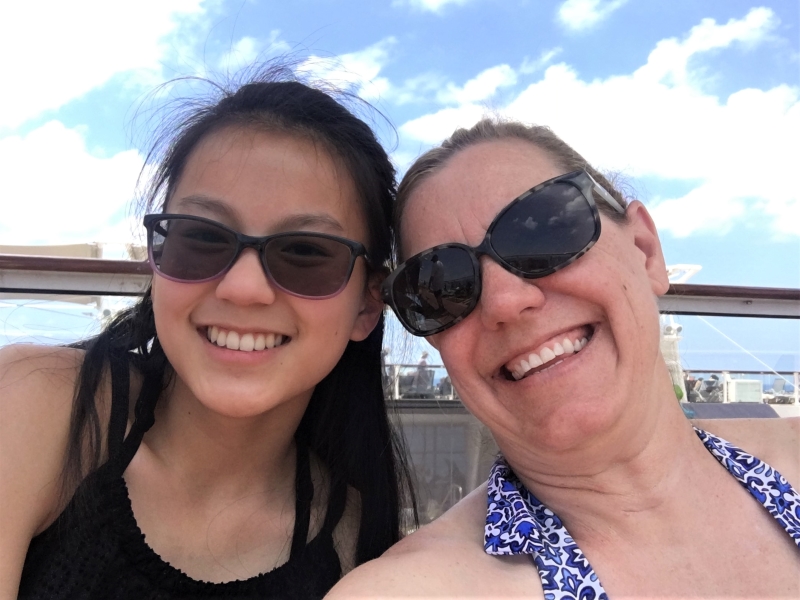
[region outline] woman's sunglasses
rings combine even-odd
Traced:
[[[599,238],[601,229],[600,216],[593,196],[594,192],[620,214],[626,210],[585,171],[576,171],[541,183],[516,198],[499,213],[488,228],[484,239],[478,247],[472,247],[458,243],[443,244],[424,251],[402,262],[384,282],[382,292],[384,301],[392,307],[401,322],[413,335],[426,336],[438,333],[460,322],[474,310],[480,298],[482,285],[479,257],[486,254],[511,273],[529,279],[541,278],[566,267],[588,251]]]
[[[288,232],[259,237],[245,235],[212,220],[200,217],[177,214],[151,214],[144,217],[144,225],[147,230],[149,259],[155,271],[169,280],[190,283],[201,283],[221,277],[232,267],[244,249],[251,248],[256,250],[267,278],[281,290],[299,297],[321,299],[332,297],[342,291],[349,280],[357,257],[367,253],[363,245],[345,238],[320,233]]]

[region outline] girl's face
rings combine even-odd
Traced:
[[[155,275],[152,286],[154,314],[159,340],[177,376],[176,389],[187,389],[210,411],[233,417],[256,416],[280,405],[293,404],[302,411],[316,384],[333,369],[350,340],[362,340],[373,330],[382,308],[377,291],[378,281],[368,277],[364,257],[358,258],[348,284],[340,294],[328,299],[302,299],[278,289],[268,281],[255,250],[247,248],[224,276],[206,283],[181,283]],[[366,244],[367,227],[351,177],[323,147],[297,135],[240,128],[227,128],[207,136],[192,151],[167,206],[167,212],[207,217],[248,235],[261,236],[288,231],[323,232]],[[250,351],[225,348],[208,340],[211,331],[258,339],[261,335],[266,348]]]
[[[504,451],[562,450],[576,447],[630,415],[641,418],[647,403],[629,403],[630,398],[647,395],[658,363],[658,315],[655,294],[666,291],[666,273],[655,230],[641,203],[633,203],[628,210],[628,224],[619,225],[602,216],[602,233],[595,247],[568,267],[540,279],[524,279],[512,274],[486,256],[480,258],[483,289],[477,308],[461,322],[429,339],[439,350],[455,386],[471,412],[490,427]],[[538,147],[517,139],[479,143],[455,154],[444,166],[421,182],[409,199],[401,224],[402,246],[406,257],[443,243],[458,242],[474,246],[480,243],[494,217],[515,197],[534,186],[564,172]],[[545,363],[530,371],[533,352]],[[575,341],[586,338],[587,344],[574,353]],[[515,371],[526,376],[518,381],[511,374]]]

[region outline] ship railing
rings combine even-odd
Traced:
[[[442,365],[408,364],[386,364],[384,371],[384,384],[393,412],[404,431],[410,459],[414,469],[422,523],[430,521],[483,481],[497,453],[497,447],[488,430],[465,410]],[[0,255],[0,298],[58,299],[104,307],[104,297],[134,297],[143,295],[150,285],[151,272],[147,262],[121,261],[85,258],[62,258],[38,256]],[[800,319],[800,289],[674,284],[659,301],[662,313],[666,314]],[[721,383],[723,391],[718,405],[682,403],[686,414],[702,416],[703,409],[773,408],[769,406],[741,403],[743,397],[753,398],[756,388],[767,402],[784,401],[788,397],[795,406],[783,407],[773,404],[775,409],[797,409],[799,384],[797,372],[764,371],[683,370],[684,377],[708,380],[714,374]]]

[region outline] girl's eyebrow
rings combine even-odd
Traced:
[[[344,232],[344,228],[336,219],[329,215],[324,213],[308,213],[300,214],[290,215],[279,221],[273,226],[276,231],[287,231],[297,229],[302,229],[308,227],[322,227],[340,232]]]
[[[200,194],[196,194],[181,198],[176,201],[176,205],[180,207],[197,207],[209,212],[230,222],[238,222],[238,213],[234,208],[223,202],[212,197]]]
[[[310,227],[320,227],[337,232],[344,233],[344,228],[341,223],[332,216],[325,213],[307,213],[290,215],[276,222],[272,228],[276,231],[287,231],[298,230]],[[176,200],[176,206],[181,208],[196,207],[211,213],[221,220],[231,223],[242,223],[238,213],[235,208],[215,198],[196,193]]]

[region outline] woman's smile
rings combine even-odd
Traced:
[[[503,369],[516,381],[547,369],[569,358],[583,349],[590,342],[594,328],[590,326],[574,327],[567,331],[560,332],[543,343],[538,343],[531,351],[527,350],[504,365]]]

